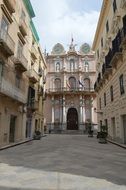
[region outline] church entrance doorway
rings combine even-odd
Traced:
[[[67,115],[67,130],[78,130],[78,114],[76,108],[69,108]]]

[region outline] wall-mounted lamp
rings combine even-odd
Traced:
[[[94,112],[98,114],[101,114],[102,116],[103,112],[99,111],[96,110],[98,109],[94,108]]]

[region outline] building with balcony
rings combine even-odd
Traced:
[[[95,127],[95,124],[97,124],[96,115],[94,112],[94,107],[96,106],[95,97],[96,95],[94,91],[95,69],[95,64],[94,53],[90,50],[90,46],[86,43],[81,46],[79,51],[76,51],[75,46],[72,39],[68,51],[65,51],[64,47],[59,43],[54,46],[52,50],[51,54],[47,54],[46,59],[47,65],[46,88],[46,99],[45,104],[44,111],[46,118],[45,124],[49,130],[59,131],[76,130],[85,131],[90,123]]]
[[[24,0],[20,1],[16,0],[1,0],[0,3],[0,67],[0,146],[6,145],[27,139],[32,137],[35,129],[34,127],[42,129],[43,122],[44,118],[43,113],[43,100],[44,90],[38,94],[38,89],[41,87],[43,90],[45,84],[43,83],[44,73],[46,66],[45,62],[39,43],[39,38],[36,30],[33,23],[32,19],[35,15],[34,11],[30,2],[30,0]],[[37,124],[39,119],[40,124],[41,125]]]
[[[99,129],[101,125],[106,125],[108,129],[108,137],[114,141],[121,143],[126,143],[126,84],[126,0],[111,0],[113,1],[104,0],[103,3],[96,32],[93,44],[93,49],[96,53],[96,81],[94,87],[97,94],[97,105],[98,119]]]

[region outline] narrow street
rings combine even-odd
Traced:
[[[92,138],[82,135],[56,135],[52,134],[42,138],[40,141],[34,141],[18,146],[4,150],[0,152],[0,190],[66,190],[96,190],[126,190],[126,150],[110,143],[106,144],[98,144],[96,137]]]

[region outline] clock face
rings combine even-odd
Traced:
[[[53,49],[54,54],[61,54],[64,50],[61,44],[56,44]]]
[[[81,52],[85,54],[89,53],[90,52],[90,48],[89,44],[86,43],[82,45],[81,48]]]

